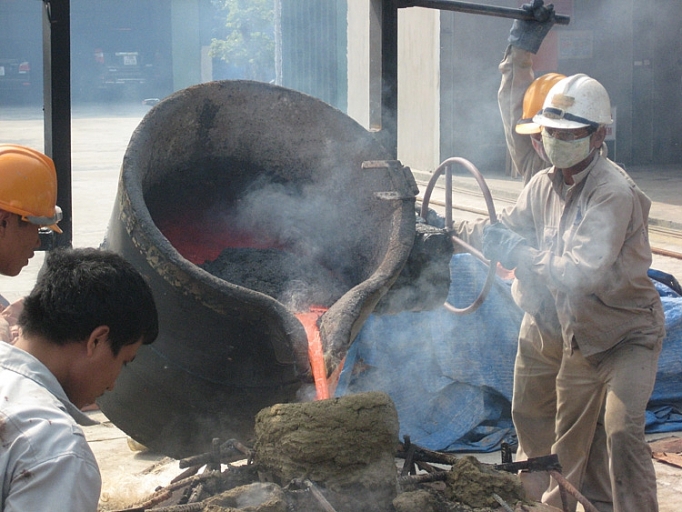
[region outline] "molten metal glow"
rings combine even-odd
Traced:
[[[311,306],[309,312],[302,312],[295,315],[304,326],[308,340],[308,348],[309,358],[314,379],[316,391],[316,396],[318,400],[330,398],[330,387],[327,378],[326,365],[324,359],[324,354],[319,331],[318,322],[319,318],[328,310],[326,308],[315,306]]]

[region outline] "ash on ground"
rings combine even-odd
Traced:
[[[330,270],[313,259],[300,256],[287,251],[276,249],[234,248],[225,248],[215,260],[206,262],[199,266],[213,275],[226,281],[267,295],[284,304],[294,311],[305,311],[311,305],[329,307],[352,287],[340,279]]]

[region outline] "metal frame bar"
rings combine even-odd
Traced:
[[[41,232],[41,250],[48,250],[54,247],[70,247],[72,243],[73,228],[72,221],[71,112],[70,55],[70,0],[43,0],[43,60],[44,72],[43,76],[44,122],[44,143],[45,153],[53,159],[57,172],[58,192],[57,203],[63,211],[63,218],[59,225],[63,232],[60,236],[50,232]]]
[[[382,108],[380,138],[387,150],[391,152],[393,158],[397,159],[398,94],[398,22],[398,8],[420,7],[517,19],[529,19],[533,18],[525,10],[450,0],[374,0],[381,1],[381,14],[382,44],[381,53],[382,71],[381,104]],[[556,23],[565,25],[570,23],[570,16],[556,15]]]

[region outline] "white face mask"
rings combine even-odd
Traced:
[[[543,161],[547,163],[551,163],[544,149],[542,140],[539,140],[533,137],[531,137],[532,146],[538,155]]]
[[[586,159],[589,155],[591,151],[590,144],[591,134],[583,138],[570,141],[565,141],[551,137],[547,133],[543,131],[542,136],[544,149],[550,162],[556,167],[560,169],[566,169],[572,167]]]

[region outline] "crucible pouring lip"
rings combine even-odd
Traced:
[[[200,192],[207,206],[242,201],[243,193],[262,181],[292,188],[315,203],[316,215],[309,216],[311,229],[303,229],[303,243],[314,245],[323,265],[348,278],[348,289],[327,311],[320,321],[320,333],[330,373],[341,361],[345,352],[371,311],[405,264],[414,240],[416,185],[409,170],[395,164],[363,169],[363,161],[388,161],[389,155],[371,134],[343,113],[310,96],[274,85],[245,81],[217,81],[190,87],[169,96],[151,109],[134,132],[123,160],[117,198],[103,246],[123,254],[150,281],[160,313],[160,336],[152,346],[144,347],[135,363],[124,370],[114,390],[99,401],[103,411],[120,428],[140,442],[175,456],[196,450],[212,437],[244,437],[246,426],[258,410],[271,404],[296,400],[296,391],[309,375],[306,332],[292,310],[270,296],[220,279],[186,258],[160,230],[165,213],[181,208]],[[331,243],[322,238],[319,220],[336,220],[334,237]],[[181,431],[176,435],[168,434],[168,424]],[[204,393],[201,403],[190,405],[199,393]],[[182,446],[190,437],[202,438]],[[272,229],[276,235],[287,230]],[[285,215],[271,215],[273,221]],[[282,204],[271,200],[273,208]]]

